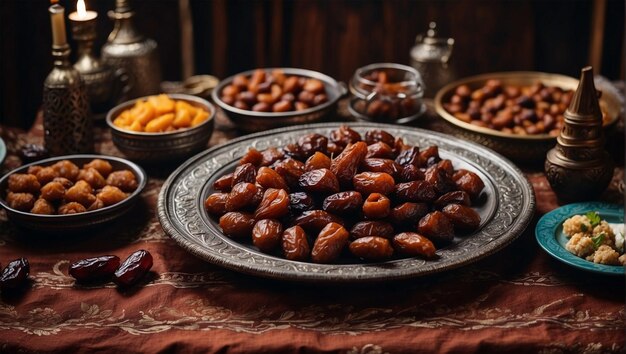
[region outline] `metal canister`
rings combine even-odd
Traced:
[[[439,89],[455,79],[454,71],[450,64],[450,60],[454,44],[454,38],[437,37],[436,26],[436,22],[430,22],[428,31],[425,35],[421,34],[416,37],[416,45],[412,48],[410,53],[411,59],[411,66],[415,68],[421,75],[425,85],[424,97],[433,98]]]

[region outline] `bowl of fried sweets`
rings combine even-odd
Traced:
[[[206,147],[213,131],[215,110],[214,106],[202,98],[184,94],[162,94],[135,99],[121,104],[108,111],[106,122],[111,129],[113,142],[120,151],[129,159],[145,162],[153,162],[182,159],[190,156]]]
[[[146,174],[141,167],[129,161],[119,158],[100,155],[69,155],[46,159],[25,165],[10,172],[0,179],[0,204],[6,211],[8,218],[18,225],[35,231],[52,232],[71,232],[106,223],[128,212],[138,199],[147,182]]]

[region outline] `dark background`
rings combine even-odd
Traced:
[[[287,66],[307,68],[323,72],[346,82],[357,68],[376,61],[409,63],[409,53],[417,34],[426,31],[429,21],[436,21],[441,35],[450,36],[456,39],[452,62],[458,77],[488,72],[516,70],[536,70],[578,76],[580,68],[589,63],[593,0],[525,1],[482,0],[476,1],[419,1],[273,0],[261,1],[239,0],[190,0],[193,23],[196,74],[212,74],[222,78],[241,71],[264,66]],[[41,102],[43,80],[52,68],[50,21],[48,15],[49,0],[1,0],[0,5],[0,42],[1,46],[0,123],[26,128],[31,125]],[[179,80],[183,77],[181,51],[178,0],[135,0],[136,24],[140,32],[158,42],[164,80]],[[600,73],[612,80],[624,78],[624,0],[607,0],[606,6]],[[113,26],[105,13],[114,7],[114,0],[87,0],[87,8],[98,12],[98,40],[95,48],[100,48]],[[67,14],[75,10],[75,0],[60,0]]]

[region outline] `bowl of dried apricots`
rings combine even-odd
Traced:
[[[206,147],[213,131],[215,111],[214,106],[204,99],[194,96],[182,94],[161,94],[139,98],[120,104],[108,112],[106,121],[111,129],[112,139],[117,148],[129,159],[145,162],[151,162],[181,159],[190,156]]]

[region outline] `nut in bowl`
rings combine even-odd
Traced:
[[[202,98],[183,94],[162,95],[143,97],[123,103],[110,110],[106,119],[112,133],[112,139],[117,148],[130,159],[146,162],[153,162],[182,159],[190,156],[206,147],[213,131],[215,111],[214,106]]]
[[[567,108],[573,92],[578,84],[578,80],[562,75],[536,72],[506,72],[480,75],[456,81],[442,88],[435,97],[435,107],[438,114],[451,124],[456,136],[478,142],[518,162],[543,163],[546,154],[556,143],[556,139],[563,124],[563,114]],[[604,126],[609,126],[617,120],[621,107],[618,98],[607,92],[601,96],[600,103],[603,112]]]
[[[222,108],[231,121],[236,124],[237,128],[247,132],[253,132],[291,125],[316,122],[335,111],[338,99],[347,93],[346,89],[329,76],[314,71],[294,68],[267,68],[247,71],[225,79],[213,91],[212,96],[215,103]]]
[[[98,155],[70,155],[46,159],[26,165],[12,171],[0,179],[0,205],[5,209],[10,220],[23,227],[41,232],[71,232],[102,224],[114,219],[129,211],[139,197],[147,182],[146,174],[139,166],[129,161],[114,157]]]

